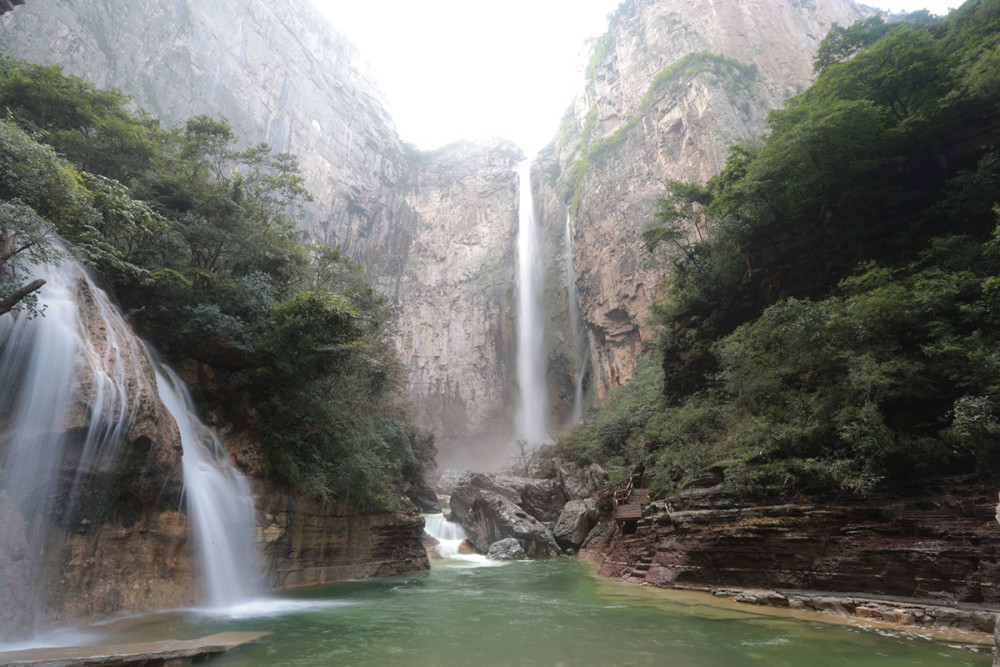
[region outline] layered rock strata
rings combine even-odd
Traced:
[[[609,521],[592,530],[580,554],[599,563],[601,575],[660,586],[740,587],[848,592],[922,599],[942,603],[1000,603],[1000,536],[992,522],[995,494],[972,479],[944,480],[933,488],[902,490],[865,501],[798,502],[772,505],[743,505],[712,489],[650,504],[636,535],[619,535]]]
[[[283,589],[380,576],[391,576],[429,569],[428,555],[423,545],[423,520],[414,507],[394,513],[364,513],[345,503],[324,503],[271,492],[255,496],[258,509],[258,542],[262,550],[266,589]]]
[[[614,13],[608,33],[596,42],[584,88],[566,115],[553,146],[538,157],[545,175],[538,194],[544,228],[563,229],[569,215],[580,304],[589,339],[592,392],[600,396],[627,381],[644,345],[651,340],[650,309],[665,275],[663,266],[652,266],[641,244],[641,233],[654,216],[667,179],[704,182],[723,165],[728,145],[761,135],[767,112],[812,81],[812,57],[832,23],[848,26],[866,14],[849,0],[807,4],[793,0],[734,0],[721,6],[711,0],[628,0]],[[706,230],[691,229],[693,239]]]

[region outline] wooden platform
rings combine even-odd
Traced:
[[[103,666],[162,665],[168,667],[182,667],[190,664],[194,658],[225,652],[260,639],[271,633],[265,632],[226,632],[191,640],[170,640],[112,645],[99,645],[68,647],[28,649],[18,651],[0,652],[0,665],[43,667],[67,667],[80,665]]]
[[[624,503],[616,504],[613,508],[612,518],[616,521],[639,521],[642,517],[643,506],[648,503],[650,494],[649,489],[643,489],[632,489]]]

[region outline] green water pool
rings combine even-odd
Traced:
[[[182,612],[131,630],[123,639],[154,639],[167,635],[192,637],[227,630],[260,630],[272,633],[267,639],[210,661],[210,665],[279,665],[296,666],[359,665],[662,665],[710,667],[765,666],[837,666],[990,665],[989,650],[837,625],[723,608],[692,598],[679,601],[631,586],[597,581],[585,564],[569,560],[481,566],[461,561],[439,561],[429,573],[339,584],[248,604],[216,613]]]

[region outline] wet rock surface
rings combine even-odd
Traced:
[[[596,522],[598,514],[596,505],[592,499],[585,500],[572,500],[566,503],[553,529],[553,534],[558,544],[564,549],[577,549],[584,541]]]
[[[349,504],[341,502],[325,503],[282,494],[259,486],[255,498],[258,520],[257,539],[262,551],[265,589],[280,589],[310,586],[351,579],[402,574],[429,569],[428,555],[424,545],[424,521],[414,506],[395,512],[366,513]]]
[[[491,544],[487,552],[487,558],[494,560],[522,560],[527,558],[527,554],[518,539],[511,537],[499,540]]]

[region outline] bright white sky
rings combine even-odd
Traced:
[[[608,16],[621,0],[507,0],[498,3],[481,0],[312,0],[338,30],[362,52],[385,96],[402,139],[428,150],[462,139],[508,138],[519,144],[527,155],[533,155],[553,138],[563,113],[575,98],[587,57],[586,40],[605,33]],[[961,4],[961,0],[869,0],[866,4],[894,11],[913,11],[925,8],[936,14],[946,13],[949,7]]]

